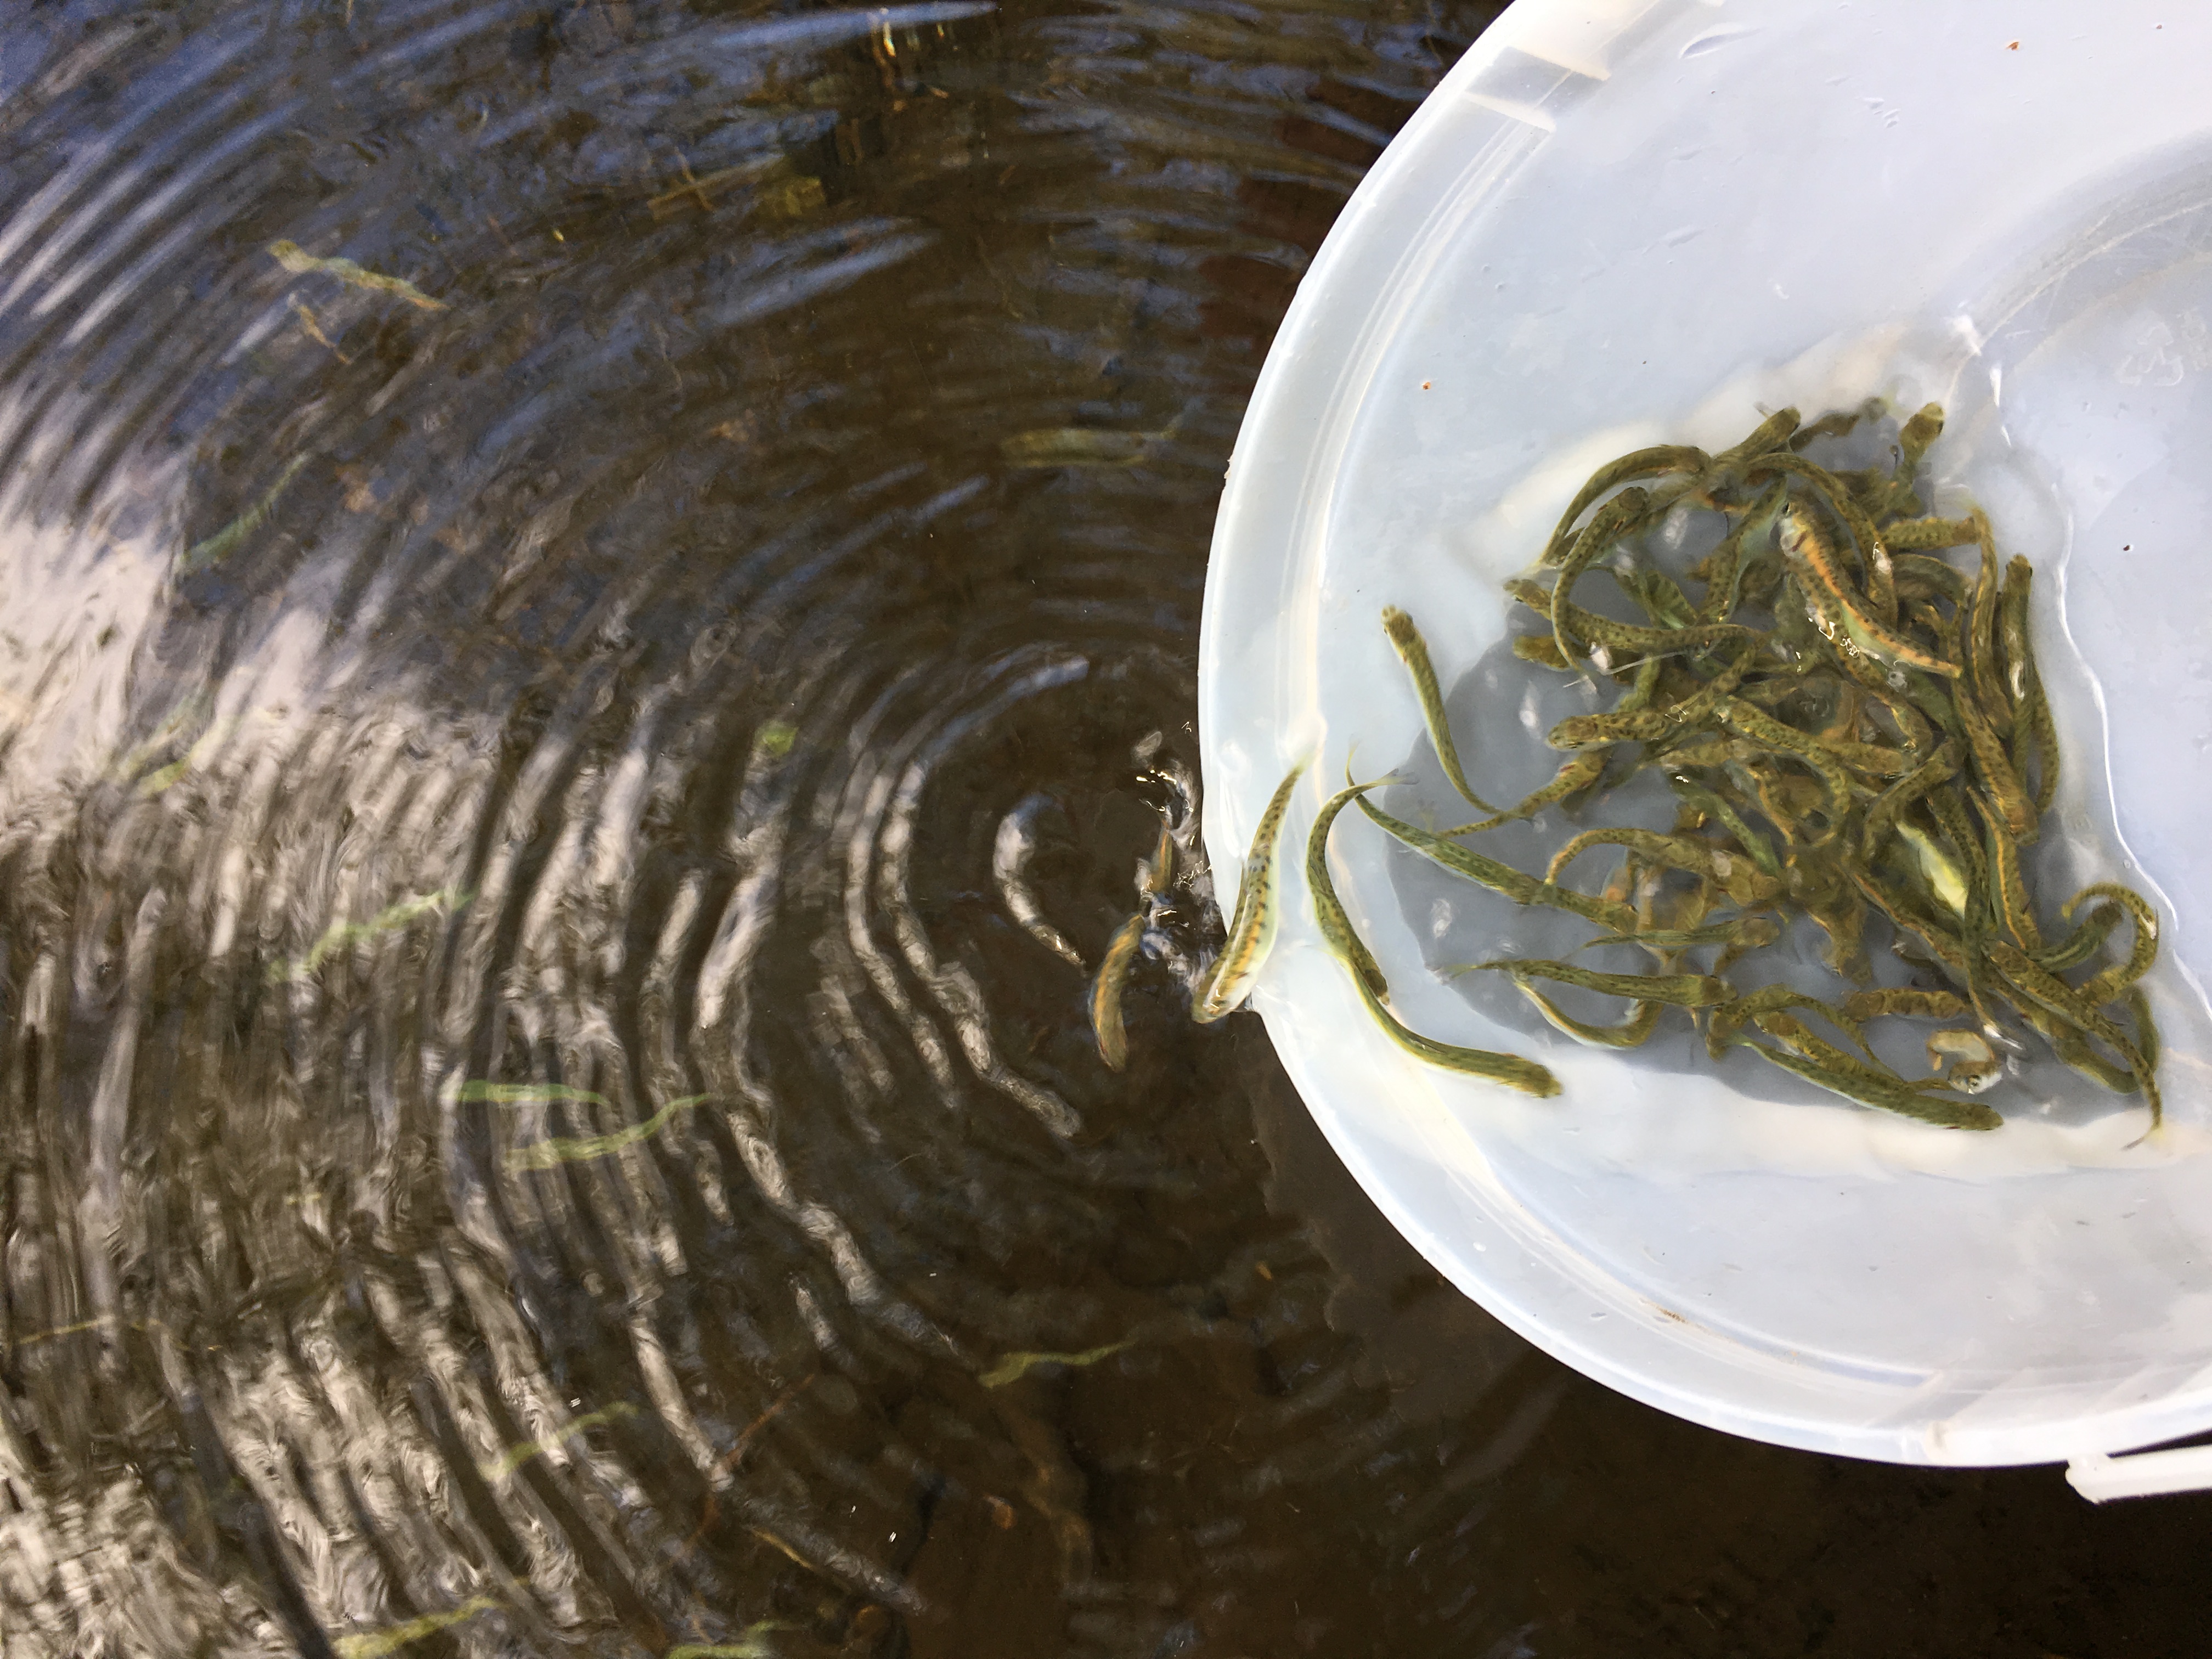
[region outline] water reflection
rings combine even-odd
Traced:
[[[1188,1026],[1183,990],[1214,918],[1202,875],[1158,907],[1127,999],[1129,1070],[1099,1064],[1085,977],[1132,906],[1163,822],[1193,850],[1192,646],[1212,501],[1244,395],[1291,284],[1351,184],[1489,9],[927,3],[864,10],[587,3],[551,9],[323,3],[28,13],[9,29],[0,261],[0,743],[1,1083],[9,1146],[0,1609],[35,1652],[666,1652],[1279,1651],[1310,1644],[1370,1603],[1372,1584],[1314,1582],[1408,1498],[1387,1374],[1330,1323],[1332,1271],[1252,1132],[1265,1043]]]
[[[0,1645],[16,1654],[1293,1655],[1872,1652],[2092,1654],[2123,1623],[2147,1652],[2192,1650],[2198,1573],[2181,1506],[2092,1521],[2051,1475],[1908,1475],[1722,1442],[1568,1378],[1459,1300],[1365,1207],[1290,1093],[1254,1021],[1190,1025],[1184,988],[1217,921],[1202,876],[1150,902],[1119,1074],[1093,1046],[1085,976],[1134,908],[1163,824],[1193,851],[1192,649],[1214,495],[1250,382],[1297,277],[1360,171],[1492,9],[1480,3],[726,5],[303,3],[13,6],[0,20]]]

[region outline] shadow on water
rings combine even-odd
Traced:
[[[1361,171],[1494,9],[1482,3],[1276,4],[491,5],[321,0],[260,6],[12,5],[0,25],[0,1648],[45,1654],[1292,1655],[1857,1652],[1909,1628],[1924,1652],[2094,1654],[2185,1626],[2178,1506],[2091,1521],[2049,1474],[1907,1475],[1720,1442],[1571,1379],[1457,1297],[1387,1231],[1316,1137],[1252,1022],[1192,1027],[1184,986],[1216,919],[1202,878],[1176,893],[1131,988],[1129,1071],[1099,1065],[1084,990],[1164,821],[1189,840],[1196,617],[1213,501],[1245,396],[1297,277]]]

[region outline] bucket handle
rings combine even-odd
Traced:
[[[2200,1445],[2118,1456],[2094,1454],[2071,1459],[2067,1468],[2067,1480],[2081,1497],[2094,1504],[2127,1498],[2185,1493],[2212,1489],[2212,1445]]]

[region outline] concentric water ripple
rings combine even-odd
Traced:
[[[1255,374],[1297,278],[1358,176],[1494,8],[1484,0],[938,0],[869,9],[757,0],[0,3],[0,1656],[539,1656],[1579,1659],[1893,1653],[2028,1659],[2202,1648],[2201,1501],[2090,1516],[2052,1472],[1891,1472],[1723,1440],[1571,1379],[1444,1288],[1349,1188],[1249,1018],[1192,1024],[1186,988],[1220,929],[1197,848],[1193,682],[1200,583],[1222,468]],[[1101,1060],[1087,979],[1130,916],[1143,917],[1122,1072]],[[1152,890],[1164,827],[1176,879]]]
[[[0,38],[0,990],[6,1254],[0,1345],[0,1647],[16,1654],[1289,1652],[1357,1636],[1406,1505],[1428,1516],[1523,1444],[1554,1394],[1508,1401],[1407,1461],[1404,1416],[1326,1315],[1333,1273],[1310,1235],[1271,1215],[1247,1079],[1270,1065],[1250,1034],[1189,1027],[1184,987],[1218,924],[1196,856],[1192,648],[1211,508],[1244,395],[1288,291],[1352,183],[1490,9],[930,3],[866,9],[590,4],[17,8]],[[1103,1066],[1086,1018],[1086,975],[1133,908],[1164,823],[1187,854],[1129,990],[1130,1069]],[[1477,1633],[1480,1609],[1423,1622]]]

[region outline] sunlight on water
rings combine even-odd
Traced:
[[[1074,1651],[1259,1650],[1304,1627],[1285,1589],[1351,1519],[1262,1548],[1234,1543],[1254,1515],[1385,1450],[1402,1427],[1325,1316],[1326,1259],[1267,1211],[1239,1075],[1256,1054],[1186,1025],[1187,983],[1218,929],[1202,870],[1155,898],[1127,1001],[1132,1069],[1103,1066],[1086,1018],[1086,969],[1138,900],[1162,823],[1194,854],[1193,648],[1211,508],[1244,397],[1291,286],[1352,184],[1486,15],[926,3],[873,9],[331,4],[41,17],[8,46],[0,229],[0,912],[9,1147],[3,1608],[9,1652],[951,1652],[980,1631]],[[1370,1476],[1350,1504],[1378,1523],[1396,1487]]]
[[[883,8],[582,0],[15,6],[0,26],[0,1651],[165,1655],[1157,1656],[1644,1651],[1663,1602],[1680,1651],[1801,1652],[1829,1607],[1896,1611],[1826,1541],[1823,1496],[1854,1476],[1717,1444],[1575,1382],[1448,1290],[1359,1199],[1284,1083],[1256,1024],[1194,1026],[1188,989],[1221,932],[1198,866],[1194,720],[1198,605],[1225,459],[1268,341],[1312,253],[1356,181],[1495,8],[1457,0],[933,0]],[[1126,1070],[1109,1069],[1091,1026],[1089,976],[1133,912]],[[1853,1523],[1953,1565],[2012,1538],[1970,1508],[1942,1535]],[[1691,1608],[1789,1600],[1772,1632],[1697,1646]]]

